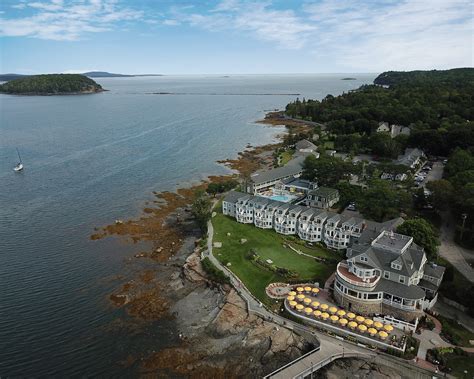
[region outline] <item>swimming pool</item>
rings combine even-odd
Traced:
[[[287,203],[297,198],[297,196],[289,195],[273,195],[269,197],[272,200],[283,202]]]

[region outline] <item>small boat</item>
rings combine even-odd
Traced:
[[[19,158],[19,162],[17,164],[14,168],[15,173],[16,172],[19,172],[23,170],[24,166],[22,162],[20,154],[18,150],[19,149],[15,149],[17,150],[17,153]]]

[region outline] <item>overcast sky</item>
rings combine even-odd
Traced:
[[[324,73],[379,72],[389,70],[438,69],[473,66],[473,0],[380,0],[256,1],[234,0],[214,1],[154,0],[0,0],[0,72],[32,73],[75,72],[98,70],[123,73],[204,74],[261,73]]]

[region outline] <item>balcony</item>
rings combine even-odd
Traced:
[[[345,281],[353,285],[360,287],[364,287],[371,288],[375,286],[378,282],[380,280],[380,276],[379,276],[364,280],[355,275],[348,270],[348,264],[341,262],[337,266],[337,275]]]

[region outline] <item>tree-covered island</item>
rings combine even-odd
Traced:
[[[50,95],[73,94],[87,94],[101,92],[103,91],[102,86],[91,79],[85,76],[78,74],[47,74],[43,75],[37,75],[24,77],[12,80],[0,85],[0,93],[27,95]]]

